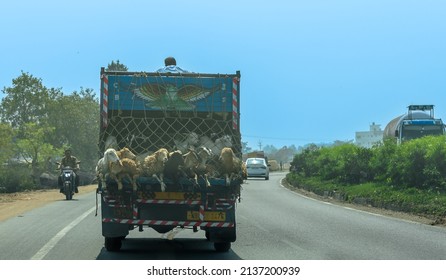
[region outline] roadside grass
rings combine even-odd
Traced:
[[[341,185],[333,181],[329,181],[323,180],[317,177],[307,177],[294,173],[288,173],[286,177],[287,182],[294,187],[304,189],[319,195],[333,197],[337,199],[351,203],[374,206],[374,207],[410,213],[435,219],[446,219],[446,194],[438,193],[431,191],[426,191],[414,188],[397,188],[390,186],[374,183],[367,183],[352,185]]]

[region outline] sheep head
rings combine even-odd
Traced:
[[[126,158],[129,159],[136,160],[136,155],[132,152],[126,147],[124,147],[124,148],[117,152],[119,158],[122,159]]]
[[[228,147],[224,147],[221,152],[220,155],[220,160],[224,163],[232,163],[235,156],[235,155],[232,149]]]
[[[163,148],[160,149],[154,153],[155,155],[155,157],[158,162],[163,162],[164,164],[167,160],[169,156],[169,153],[167,149]]]

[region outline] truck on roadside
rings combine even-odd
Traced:
[[[204,143],[221,143],[224,138],[235,154],[241,161],[240,106],[240,71],[232,74],[180,73],[139,72],[107,71],[101,67],[100,129],[99,134],[99,149],[102,155],[112,141],[118,149],[126,147],[142,158],[162,148],[172,151],[177,150],[181,147],[193,148]],[[136,180],[138,188],[134,191],[129,181],[124,180],[122,189],[118,190],[117,183],[107,177],[106,186],[98,185],[98,195],[101,199],[102,233],[105,239],[105,248],[109,251],[119,251],[129,231],[137,229],[141,232],[152,229],[161,234],[160,237],[173,236],[178,229],[190,229],[196,232],[204,232],[203,238],[214,243],[215,251],[228,251],[236,238],[236,204],[240,202],[242,178],[236,178],[228,183],[225,177],[209,177],[209,187],[203,178],[198,179],[198,187],[191,178],[181,177],[177,180],[163,179],[168,188],[163,191],[158,180],[152,177],[139,176]]]
[[[418,138],[429,135],[445,135],[445,126],[441,118],[434,118],[434,105],[409,105],[407,113],[399,116],[390,121],[385,128],[383,133],[384,139],[389,138],[397,139],[397,143],[401,143],[409,140]]]

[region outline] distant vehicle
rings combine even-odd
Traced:
[[[255,151],[251,152],[248,152],[250,153],[246,154],[246,159],[249,158],[264,158],[267,164],[268,164],[268,158],[265,154],[264,151]]]
[[[384,138],[396,138],[398,143],[430,135],[445,135],[445,126],[442,120],[434,118],[434,105],[411,105],[407,107],[409,112],[390,121],[384,129]],[[425,112],[429,110],[429,114]]]
[[[278,160],[268,160],[267,165],[269,166],[269,170],[272,171],[279,171],[280,169],[280,164],[276,161]]]
[[[267,163],[265,159],[263,158],[248,158],[246,161],[247,175],[248,179],[250,177],[263,177],[266,179],[264,180],[269,180],[269,168]]]

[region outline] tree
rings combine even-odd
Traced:
[[[70,147],[77,158],[82,161],[82,170],[92,170],[96,164],[98,159],[98,147],[99,115],[99,101],[92,89],[85,89],[81,88],[80,91],[74,91],[73,94],[60,96],[56,101],[52,103],[50,112],[49,125],[55,127],[56,132],[52,141],[53,145],[60,147]]]
[[[248,142],[242,142],[242,153],[244,154],[249,153],[252,149],[252,148],[248,146]]]
[[[9,124],[4,123],[0,123],[0,169],[3,167],[3,163],[10,158],[13,154],[13,141],[14,134],[13,130]]]
[[[118,59],[115,63],[112,59],[112,62],[107,66],[106,71],[128,71],[128,67],[123,64],[120,63]]]
[[[19,137],[27,123],[45,123],[48,117],[48,109],[47,107],[50,101],[55,99],[62,94],[61,93],[60,89],[49,89],[42,85],[42,80],[27,73],[22,72],[20,76],[12,81],[13,87],[4,88],[2,91],[6,95],[2,100],[0,111],[2,121],[9,123],[13,129],[18,129],[19,133]]]
[[[45,135],[54,132],[54,127],[43,126],[36,123],[25,123],[23,131],[23,138],[18,140],[16,144],[16,151],[19,156],[29,164],[32,168],[32,173],[34,178],[38,178],[45,166],[43,164],[47,158],[51,157],[60,153],[60,149],[56,149],[50,144],[45,141]]]

